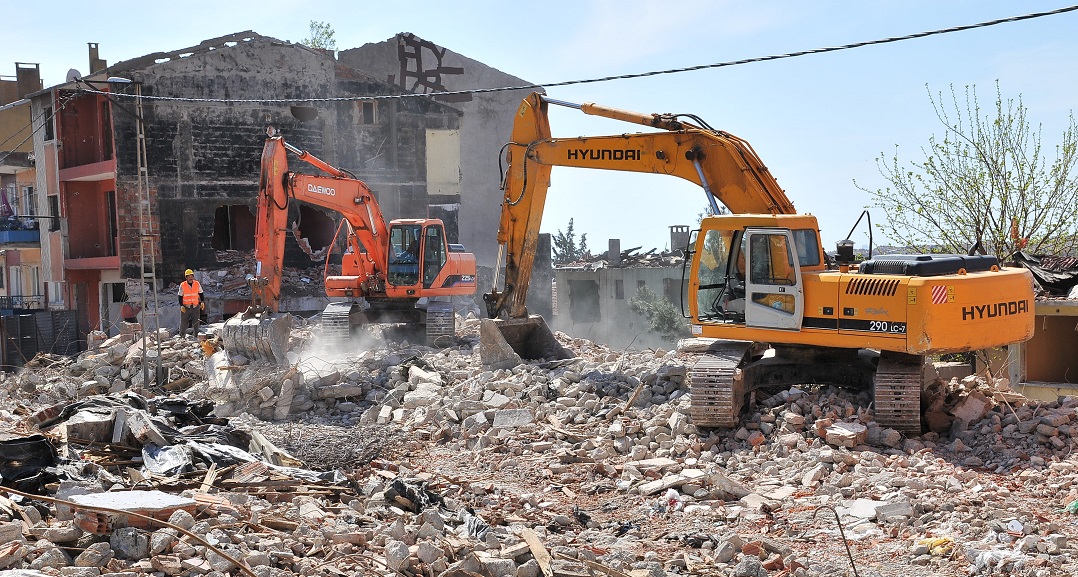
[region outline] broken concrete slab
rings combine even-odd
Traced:
[[[978,390],[972,391],[950,411],[955,418],[967,423],[971,423],[981,419],[995,403]]]
[[[78,412],[61,424],[58,428],[63,439],[70,439],[106,443],[112,441],[115,415],[115,410],[84,410]]]
[[[894,518],[911,518],[914,514],[914,510],[909,500],[901,501],[878,506],[875,508],[876,514],[876,520],[881,523],[885,523]]]
[[[534,412],[530,409],[502,409],[495,412],[494,419],[492,427],[496,429],[507,428],[515,428],[531,424],[535,421]]]
[[[888,502],[862,498],[859,498],[852,501],[844,503],[844,506],[840,510],[851,516],[864,519],[874,519],[876,516],[876,511],[877,507],[886,506]]]
[[[193,514],[196,509],[196,503],[194,499],[174,495],[160,491],[137,491],[130,491],[84,494],[71,496],[69,500],[77,506],[98,507],[132,512],[162,520],[168,520],[178,509]],[[96,534],[106,534],[122,527],[148,528],[151,522],[137,517],[77,508],[74,517],[75,522],[83,531]]]
[[[828,426],[825,430],[825,439],[829,444],[851,448],[864,443],[867,438],[867,427],[863,424],[851,422],[839,422]]]

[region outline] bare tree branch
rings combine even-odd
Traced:
[[[875,190],[855,186],[873,195],[876,205],[884,209],[890,219],[880,226],[894,241],[920,250],[962,252],[978,241],[989,251],[1003,260],[1021,248],[1035,252],[1065,253],[1074,250],[1078,242],[1078,130],[1072,113],[1050,160],[1042,143],[1042,125],[1031,126],[1021,99],[1004,99],[997,81],[993,112],[981,111],[975,86],[965,86],[962,98],[952,85],[949,97],[927,90],[934,112],[943,127],[942,135],[930,135],[920,161],[901,162],[897,144],[893,156],[876,158],[878,170],[890,186]]]

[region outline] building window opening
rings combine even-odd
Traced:
[[[53,125],[53,107],[45,107],[42,119],[43,124],[44,122],[44,141],[50,141],[55,139]]]
[[[377,110],[376,103],[371,101],[356,102],[357,108],[357,124],[362,125],[372,125],[377,123]]]
[[[57,195],[48,195],[49,212],[49,216],[54,217],[49,219],[49,231],[54,232],[60,230],[60,225],[59,196]]]
[[[311,250],[316,252],[326,247],[332,242],[337,226],[333,219],[324,212],[311,206],[299,205],[298,237],[306,240]]]
[[[255,218],[249,207],[244,205],[219,206],[215,211],[214,218],[214,230],[211,245],[214,250],[236,250],[245,251],[254,249],[255,235]]]
[[[615,299],[620,300],[624,300],[624,281],[621,279],[615,279]]]
[[[569,281],[569,311],[571,320],[578,323],[589,322],[597,322],[601,320],[599,292],[599,283],[592,280],[582,280],[580,281]]]
[[[21,214],[26,215],[37,215],[35,193],[34,186],[24,186],[22,189],[22,193]]]
[[[115,191],[108,191],[106,194],[106,203],[108,232],[107,245],[107,254],[113,256],[117,254],[116,250],[116,246],[118,235],[118,226],[116,200],[116,196]]]

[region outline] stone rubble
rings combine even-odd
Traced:
[[[179,508],[167,518],[171,526],[117,527],[106,533],[86,532],[61,507],[8,494],[0,499],[0,570],[0,575],[133,576],[383,574],[459,577],[583,577],[600,571],[611,577],[664,577],[679,574],[758,576],[852,575],[843,534],[860,575],[1072,575],[1078,572],[1078,514],[1065,508],[1078,500],[1078,398],[1066,397],[1051,403],[1002,404],[982,377],[934,384],[951,402],[933,402],[939,428],[912,439],[874,422],[868,393],[807,386],[756,394],[737,430],[698,430],[688,417],[687,368],[693,357],[684,351],[614,351],[586,340],[557,334],[576,360],[493,369],[482,366],[476,349],[478,320],[462,321],[464,337],[452,348],[437,350],[400,341],[339,357],[294,349],[290,367],[263,365],[161,334],[148,339],[155,353],[160,342],[164,386],[143,377],[141,340],[115,340],[73,358],[38,356],[17,374],[0,378],[0,422],[6,431],[30,434],[28,418],[57,403],[131,391],[148,396],[177,394],[214,403],[213,416],[268,440],[292,466],[344,472],[347,483],[335,485],[227,470],[215,483],[205,466],[173,478],[134,473],[138,458],[123,466],[101,466],[67,449],[96,480],[79,491],[99,492],[154,488],[199,504],[194,513]],[[84,415],[44,431],[58,443],[116,423],[101,424]]]

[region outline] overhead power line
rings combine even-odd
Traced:
[[[0,151],[4,153],[0,157],[0,164],[2,164],[7,158],[15,153],[17,149],[28,141],[39,131],[44,129],[48,123],[52,122],[53,119],[75,96],[69,96],[59,100],[56,109],[50,114],[43,112],[37,117],[44,120],[37,128],[32,129],[30,134],[17,144],[10,150],[5,152],[1,150]],[[4,145],[24,130],[33,127],[34,118],[29,124],[15,132],[1,143],[0,146]]]
[[[363,101],[421,97],[432,97],[453,95],[474,94],[556,87],[632,79],[742,65],[859,48],[957,32],[1061,14],[1078,10],[1078,4],[1057,9],[1015,16],[971,24],[842,45],[709,64],[639,73],[524,85],[435,92],[386,95],[285,99],[215,99],[142,95],[143,100],[239,104],[276,104]],[[133,98],[133,95],[113,92],[109,95]],[[105,92],[90,88],[81,91],[104,94]]]

